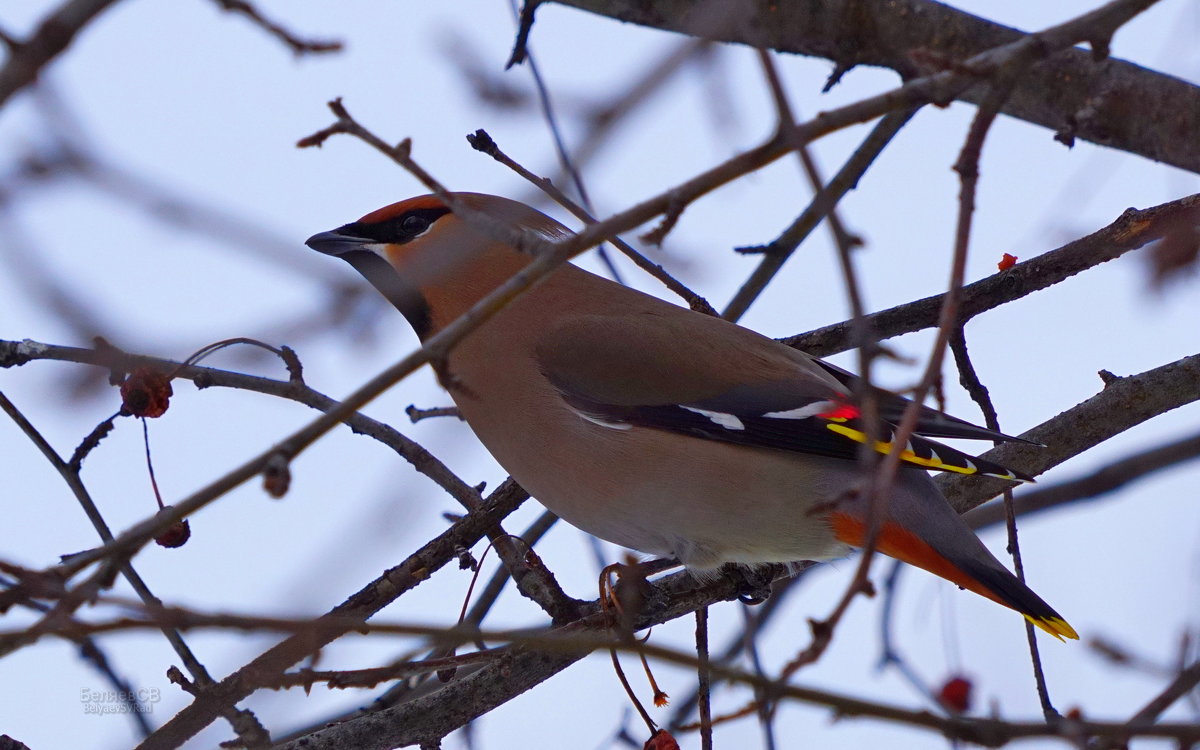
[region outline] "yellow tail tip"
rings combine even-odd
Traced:
[[[1055,617],[1037,618],[1025,614],[1026,619],[1042,630],[1057,638],[1061,641],[1065,639],[1078,640],[1080,635],[1063,619]]]

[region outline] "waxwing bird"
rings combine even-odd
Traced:
[[[856,452],[866,438],[852,396],[854,375],[732,323],[685,309],[615,283],[565,263],[461,340],[445,358],[453,397],[463,417],[494,457],[532,495],[570,524],[613,543],[652,554],[675,557],[691,570],[707,571],[726,563],[755,564],[836,558],[865,543],[869,493],[850,491],[863,479]],[[434,195],[392,204],[306,242],[312,249],[346,259],[403,313],[423,341],[436,334],[533,260],[533,256],[476,228]],[[1013,439],[924,408],[918,430],[903,452],[904,466],[894,479],[877,542],[878,551],[922,568],[1017,611],[1055,637],[1078,638],[1073,628],[988,551],[941,495],[925,470],[987,475],[1020,481],[1030,477],[939,444],[929,438]],[[456,193],[453,201],[500,224],[554,240],[571,235],[560,223],[519,202],[484,194]],[[908,402],[892,393],[881,397],[882,430],[887,433]],[[886,433],[878,447],[888,453]]]

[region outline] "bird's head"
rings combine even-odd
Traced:
[[[345,259],[403,313],[422,340],[440,330],[534,259],[532,255],[517,248],[522,231],[553,240],[569,235],[569,231],[555,220],[522,203],[495,196],[473,193],[452,193],[455,204],[466,208],[473,216],[461,219],[448,204],[434,195],[419,196],[383,207],[337,229],[313,235],[305,242],[311,249]]]

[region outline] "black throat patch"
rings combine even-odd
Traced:
[[[358,250],[342,253],[340,257],[351,265],[403,314],[419,337],[423,342],[430,335],[432,324],[428,303],[419,290],[411,285],[385,260],[373,252],[366,250]]]

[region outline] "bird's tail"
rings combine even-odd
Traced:
[[[1078,639],[1078,634],[1058,613],[1013,574],[1003,567],[947,505],[947,515],[934,513],[943,524],[952,522],[961,529],[936,528],[935,533],[918,535],[904,524],[890,519],[882,523],[875,548],[882,553],[928,571],[960,586],[1017,611],[1038,627],[1059,639]],[[839,541],[861,548],[865,544],[866,525],[863,520],[847,512],[834,512],[830,517],[833,530]],[[938,539],[948,539],[949,543],[939,543]],[[935,539],[933,545],[925,539]]]

